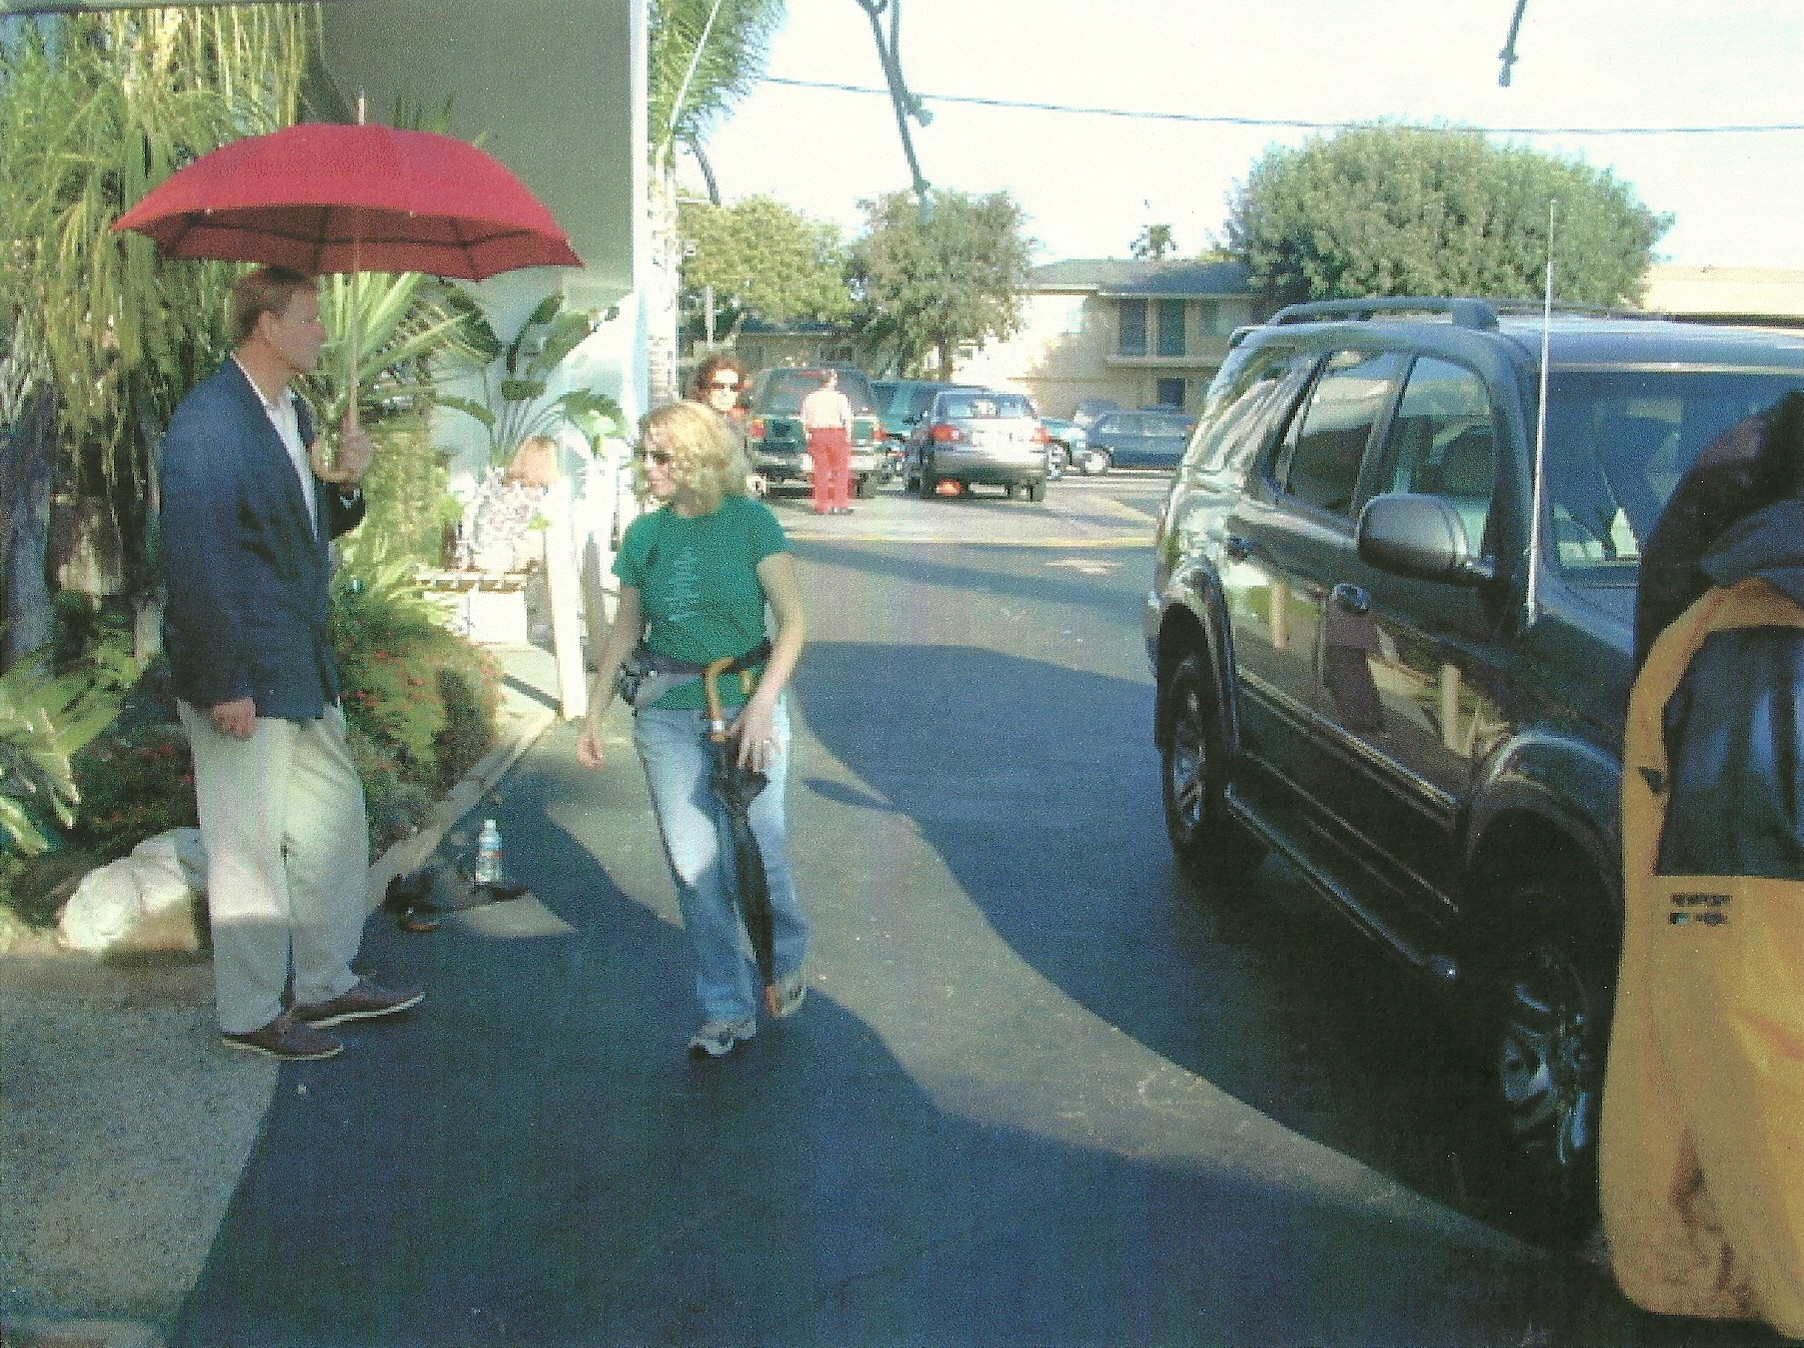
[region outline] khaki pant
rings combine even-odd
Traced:
[[[207,886],[214,954],[218,1018],[223,1033],[245,1033],[262,1027],[282,1013],[282,993],[292,965],[296,1002],[324,1002],[349,990],[357,981],[349,966],[358,951],[366,915],[368,847],[364,797],[346,742],[342,710],[329,707],[322,718],[301,722],[259,717],[252,737],[242,741],[216,730],[206,709],[177,704],[193,750],[200,829],[207,856]]]

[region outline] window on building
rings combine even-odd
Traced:
[[[1156,392],[1155,401],[1158,405],[1180,408],[1185,407],[1186,381],[1181,378],[1161,378],[1156,381]]]
[[[1147,301],[1143,299],[1127,299],[1119,302],[1119,354],[1123,357],[1143,357],[1147,355]]]
[[[1158,305],[1157,354],[1161,357],[1183,357],[1186,350],[1185,327],[1185,305],[1183,300],[1159,300]]]

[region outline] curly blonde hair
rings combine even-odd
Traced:
[[[730,495],[744,495],[750,467],[730,426],[712,409],[694,401],[681,401],[660,407],[647,414],[640,422],[640,444],[648,443],[655,434],[658,447],[672,454],[671,475],[676,489],[692,498],[703,513],[711,513]],[[635,458],[635,490],[643,501],[650,493],[642,462]]]

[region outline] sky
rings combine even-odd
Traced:
[[[1376,118],[1488,128],[1534,128],[1498,138],[1610,171],[1652,209],[1676,217],[1656,256],[1679,265],[1804,268],[1804,0],[1528,0],[1508,89],[1497,79],[1514,0],[900,0],[902,70],[934,119],[911,130],[924,175],[934,186],[983,193],[1006,188],[1025,207],[1038,261],[1125,256],[1145,224],[1169,223],[1183,257],[1221,241],[1229,194],[1265,150],[1325,133],[1301,129],[993,107],[936,101],[935,94],[1151,114],[1335,123]],[[786,22],[771,44],[765,80],[712,130],[705,146],[726,204],[762,193],[857,236],[865,220],[857,202],[910,184],[888,97],[775,84],[773,78],[884,88],[870,23],[857,0],[788,0]],[[1580,135],[1543,128],[1756,127],[1774,124],[1797,129],[1763,132]],[[678,166],[685,186],[701,192],[703,179],[687,155]]]

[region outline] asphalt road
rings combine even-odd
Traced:
[[[691,1062],[681,1050],[694,1019],[682,933],[622,715],[614,713],[603,772],[577,769],[568,727],[543,737],[484,810],[500,818],[511,871],[537,898],[465,914],[429,937],[372,927],[372,964],[431,985],[427,1006],[403,1023],[348,1028],[352,1051],[332,1062],[291,1066],[177,1337],[185,1344],[1583,1344],[1693,1341],[1630,1310],[1593,1266],[1513,1240],[1468,1193],[1459,1160],[1458,1051],[1439,1009],[1268,862],[1241,893],[1203,897],[1175,872],[1162,831],[1139,611],[1158,481],[1113,477],[1053,484],[1044,505],[981,497],[920,502],[890,492],[845,517],[814,518],[799,498],[776,502],[794,538],[811,614],[811,643],[797,679],[790,807],[793,859],[817,929],[808,1006],[723,1062]]]

